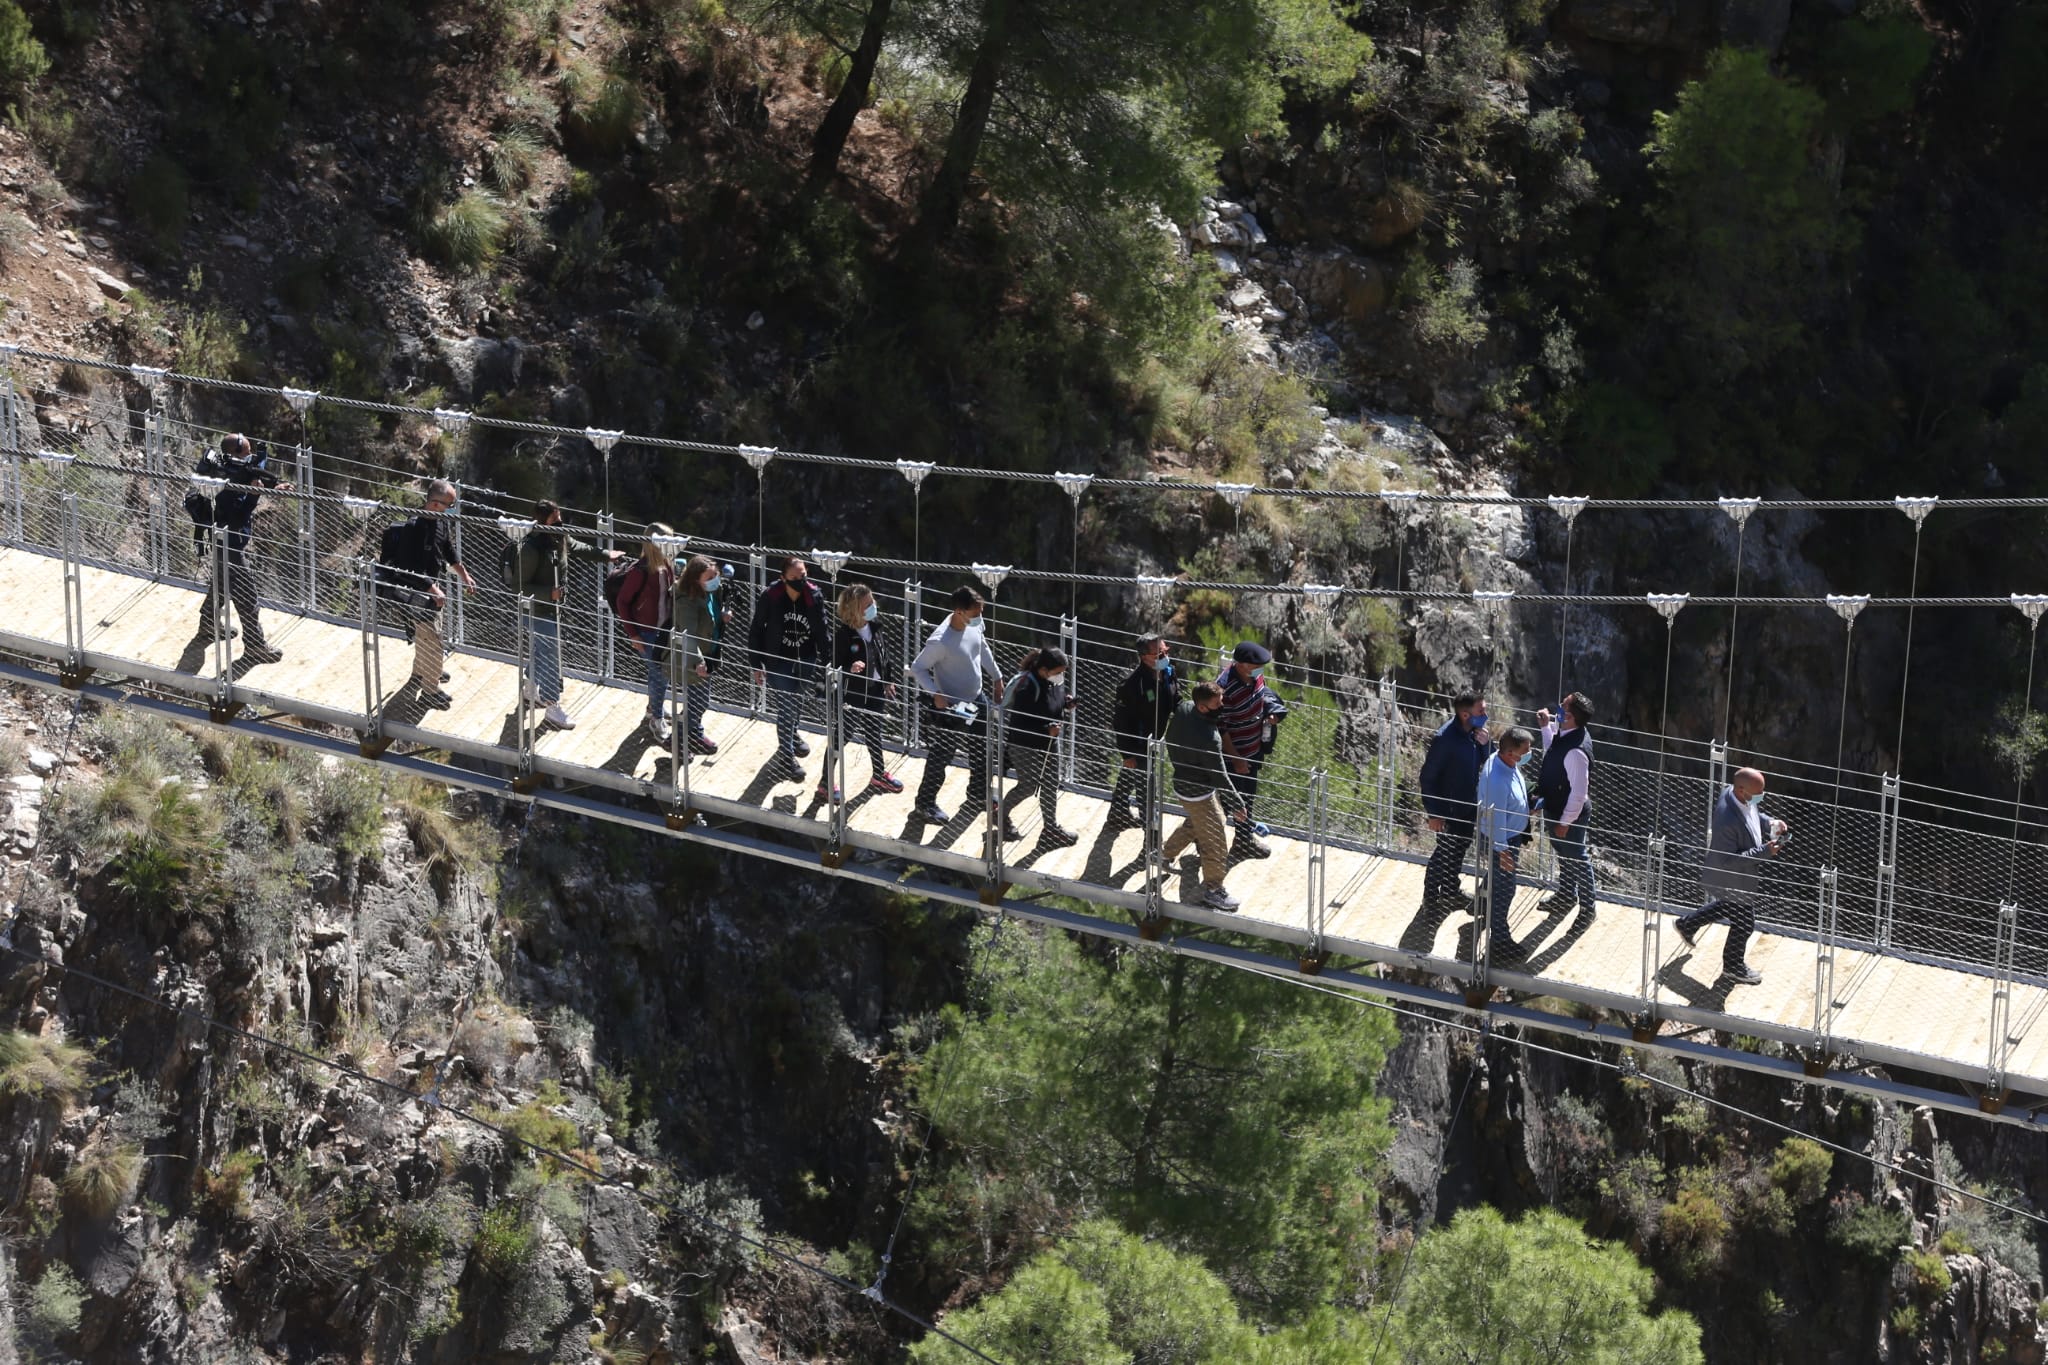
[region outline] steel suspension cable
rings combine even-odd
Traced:
[[[2033,756],[2028,751],[2031,746],[2033,713],[2031,702],[2038,655],[2040,613],[2030,613],[2029,659],[2019,738],[2019,748],[2015,758],[2016,775],[2012,832],[2010,846],[2006,900],[2011,901],[2014,896],[2022,819],[2023,797],[2028,766]]]

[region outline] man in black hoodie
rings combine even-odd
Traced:
[[[225,583],[217,580],[203,601],[199,639],[211,640],[217,631],[234,636],[224,625],[225,611],[221,598],[225,595],[240,623],[246,661],[258,664],[278,662],[284,655],[265,638],[258,608],[256,567],[252,562],[253,521],[264,490],[292,491],[293,485],[274,476],[247,436],[238,433],[222,437],[220,468],[227,482],[213,499],[212,534],[222,538],[225,564]]]
[[[802,688],[813,679],[830,643],[821,595],[808,578],[806,562],[794,556],[785,563],[780,581],[768,589],[756,604],[748,642],[754,660],[753,677],[757,684],[766,678],[771,689],[784,779],[802,783],[805,774],[797,761],[811,752],[799,731]]]
[[[1150,634],[1137,639],[1138,665],[1117,688],[1112,722],[1119,756],[1109,815],[1110,820],[1143,825],[1149,816],[1150,789],[1147,775],[1149,741],[1162,737],[1181,700],[1181,682],[1173,667],[1165,638]],[[1135,797],[1136,810],[1128,804]]]

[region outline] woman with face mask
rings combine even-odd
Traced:
[[[1067,690],[1068,656],[1055,646],[1034,650],[1022,661],[1019,672],[1006,689],[1004,701],[1010,761],[1020,774],[1018,784],[1005,799],[1002,812],[1002,830],[1005,840],[1020,837],[1010,819],[1010,811],[1028,790],[1036,788],[1042,817],[1041,846],[1056,848],[1074,845],[1080,837],[1060,826],[1057,820],[1058,755],[1053,743],[1060,733],[1065,714],[1074,704]]]
[[[704,733],[703,717],[710,699],[710,679],[720,654],[723,619],[723,574],[715,562],[703,555],[691,555],[674,583],[669,665],[670,683],[686,694],[686,723],[691,752],[698,754],[716,754],[719,746]]]
[[[865,742],[871,761],[870,789],[891,794],[903,792],[903,784],[890,773],[882,741],[885,702],[894,700],[897,688],[884,677],[886,650],[876,597],[867,585],[855,583],[842,588],[837,599],[833,664],[844,674],[847,740]]]

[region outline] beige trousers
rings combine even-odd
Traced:
[[[1212,791],[1197,799],[1179,798],[1186,819],[1162,845],[1162,855],[1170,864],[1193,841],[1201,859],[1202,880],[1205,886],[1218,887],[1222,885],[1227,869],[1227,824],[1220,798]]]

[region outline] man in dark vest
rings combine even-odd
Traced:
[[[1593,706],[1583,693],[1575,692],[1562,699],[1555,717],[1546,709],[1538,712],[1545,748],[1535,788],[1544,824],[1557,859],[1557,891],[1541,904],[1547,912],[1562,913],[1577,905],[1589,924],[1595,915],[1596,883],[1586,844],[1585,819],[1588,807],[1591,743],[1587,727],[1594,715]]]

